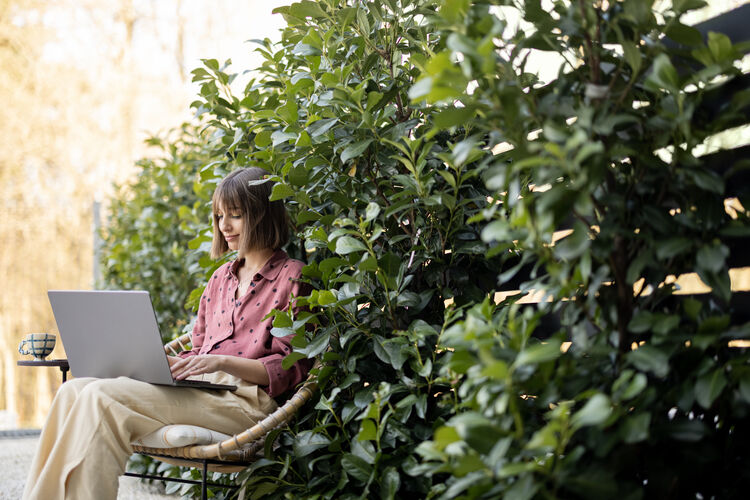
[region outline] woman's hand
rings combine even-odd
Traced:
[[[176,380],[181,380],[192,376],[210,373],[223,370],[224,361],[225,356],[212,354],[204,354],[183,358],[169,357],[170,368],[173,376]]]
[[[230,374],[257,385],[266,386],[270,383],[269,377],[265,367],[260,361],[236,356],[212,354],[204,354],[183,358],[168,356],[171,372],[175,379],[181,380],[191,376],[222,371]]]

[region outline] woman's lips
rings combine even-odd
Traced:
[[[233,241],[237,239],[239,237],[236,235],[225,235],[225,239],[229,242],[229,241]]]

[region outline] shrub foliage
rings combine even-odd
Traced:
[[[724,209],[731,183],[701,158],[712,135],[743,123],[748,91],[736,92],[730,106],[711,104],[741,78],[737,63],[744,50],[719,33],[704,38],[680,19],[704,2],[687,0],[654,6],[653,1],[570,2],[451,0],[303,1],[275,10],[288,21],[280,42],[256,41],[265,61],[240,97],[227,90],[234,76],[214,59],[192,73],[202,87],[194,108],[208,123],[207,149],[216,160],[201,170],[203,190],[231,168],[261,165],[277,183],[271,198],[286,201],[298,237],[287,251],[306,262],[305,276],[316,288],[307,299],[310,311],[296,317],[277,311],[274,335],[296,334],[291,362],[302,357],[322,357],[320,396],[286,432],[276,431],[281,445],[241,475],[249,496],[348,498],[527,498],[736,496],[748,478],[746,443],[750,380],[747,351],[729,347],[728,341],[748,337],[748,326],[733,321],[728,266],[733,239],[749,234],[746,211]],[[713,292],[698,296],[679,295],[673,276],[695,270]],[[551,81],[542,81],[529,64],[542,54],[560,68]],[[199,248],[211,239],[205,224],[190,245]],[[519,288],[517,296],[496,293]]]

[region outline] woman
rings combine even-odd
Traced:
[[[217,258],[230,250],[237,251],[237,258],[216,270],[209,281],[201,299],[192,337],[193,349],[169,358],[172,372],[176,379],[199,376],[213,382],[237,385],[236,392],[158,386],[126,378],[108,379],[80,378],[63,384],[55,397],[30,470],[23,499],[47,499],[103,500],[116,498],[118,481],[132,452],[130,443],[168,424],[198,425],[228,434],[240,433],[278,408],[274,399],[282,396],[303,380],[310,366],[309,360],[300,361],[287,371],[280,364],[291,351],[291,337],[278,338],[271,335],[272,319],[264,319],[271,310],[293,307],[292,298],[308,294],[307,289],[299,280],[303,263],[290,258],[280,249],[288,240],[288,217],[281,201],[269,202],[272,182],[262,180],[266,172],[258,167],[234,171],[221,181],[213,196],[214,226],[212,257]]]

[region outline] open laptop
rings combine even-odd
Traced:
[[[211,383],[197,380],[175,380],[172,375],[162,341],[149,293],[145,291],[48,291],[49,298],[67,357],[72,375],[78,377],[114,378],[122,376],[161,385],[214,389],[236,390],[236,386]]]

